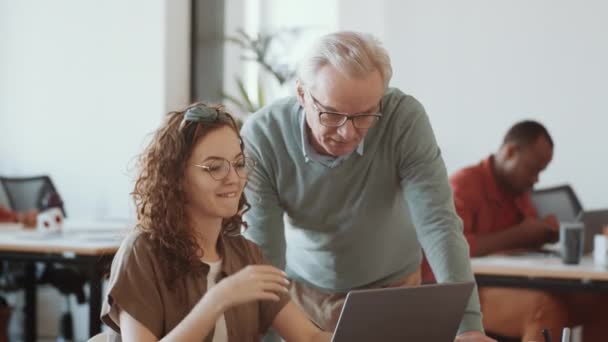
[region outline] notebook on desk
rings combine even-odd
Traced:
[[[409,341],[442,342],[454,340],[467,303],[474,286],[473,281],[464,283],[452,283],[403,288],[388,288],[352,291],[347,296],[333,337],[332,342],[356,342],[381,341],[386,342]]]

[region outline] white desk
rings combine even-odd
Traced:
[[[129,228],[125,224],[101,222],[98,226],[90,222],[82,224],[89,225],[77,228],[75,225],[79,223],[67,221],[65,228],[62,233],[56,234],[42,234],[33,229],[23,229],[20,225],[14,224],[0,224],[0,251],[36,252],[39,253],[64,253],[68,255],[98,255],[111,254],[115,253],[125,235]]]
[[[24,229],[20,226],[15,224],[0,224],[0,260],[26,262],[25,305],[25,341],[35,341],[37,337],[36,306],[36,289],[35,262],[48,262],[76,266],[87,276],[90,287],[89,302],[89,332],[91,337],[101,331],[101,322],[99,318],[102,298],[101,284],[109,265],[123,238],[131,227],[127,223],[113,222],[90,222],[66,221],[62,233],[54,235],[44,235],[30,229]]]
[[[555,256],[538,254],[524,254],[520,255],[496,255],[471,259],[472,268],[479,285],[496,286],[542,288],[582,289],[608,291],[608,269],[599,266],[594,264],[591,256],[584,256],[579,265],[564,265],[559,257]]]

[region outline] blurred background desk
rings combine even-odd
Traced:
[[[25,278],[25,313],[24,336],[25,341],[36,341],[37,336],[36,305],[36,262],[42,262],[63,265],[71,265],[79,269],[86,275],[89,285],[89,333],[91,337],[101,331],[101,322],[99,318],[102,298],[102,285],[103,279],[128,227],[127,223],[109,222],[82,222],[66,221],[63,232],[55,235],[43,235],[33,230],[27,230],[13,224],[8,225],[0,224],[0,261],[17,261],[26,262]]]
[[[591,256],[584,256],[579,265],[564,265],[558,256],[531,253],[519,255],[497,255],[475,258],[471,258],[472,268],[479,286],[487,286],[512,287],[563,290],[608,291],[608,270],[594,264]]]

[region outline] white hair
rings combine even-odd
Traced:
[[[322,68],[328,64],[343,74],[352,77],[362,77],[375,71],[379,72],[383,80],[385,88],[388,87],[392,74],[392,69],[390,59],[388,53],[379,40],[370,34],[350,31],[343,31],[326,35],[320,38],[312,47],[298,65],[297,74],[299,81],[308,86],[312,86],[317,73]]]

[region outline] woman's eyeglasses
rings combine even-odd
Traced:
[[[255,161],[243,156],[231,162],[223,158],[216,158],[203,164],[196,164],[193,166],[200,168],[210,174],[210,175],[214,180],[219,181],[224,180],[229,174],[232,167],[239,178],[246,179],[251,171],[255,166]]]
[[[379,105],[379,112],[373,113],[349,114],[332,111],[320,110],[319,107],[324,107],[312,94],[309,90],[308,92],[313,102],[313,107],[318,113],[320,123],[327,127],[339,127],[345,124],[348,120],[352,121],[355,128],[362,129],[369,129],[382,117],[381,110],[381,102]]]

